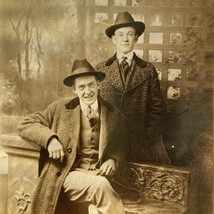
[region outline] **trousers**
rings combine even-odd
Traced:
[[[64,192],[68,200],[72,202],[83,203],[88,203],[89,205],[88,214],[124,214],[124,208],[121,200],[119,196],[112,187],[110,183],[106,177],[94,174],[89,171],[85,170],[79,171],[73,171],[68,174],[63,184]]]

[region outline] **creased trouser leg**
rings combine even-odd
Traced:
[[[124,210],[122,202],[120,198],[116,192],[114,190],[109,182],[105,177],[101,176],[94,175],[86,172],[76,171],[72,171],[67,176],[63,185],[64,188],[64,192],[70,201],[74,201],[80,203],[93,203],[96,207],[99,213],[102,214],[124,214]]]

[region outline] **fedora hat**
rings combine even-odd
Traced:
[[[78,77],[91,75],[96,76],[101,82],[105,77],[105,73],[98,71],[95,70],[92,66],[87,60],[87,59],[80,60],[76,59],[73,64],[72,70],[70,75],[63,80],[63,83],[67,86],[71,87],[73,83],[74,79]]]
[[[127,27],[130,26],[135,28],[136,30],[136,34],[139,36],[143,33],[145,29],[145,25],[144,23],[139,21],[135,21],[129,12],[125,11],[127,12],[119,12],[116,17],[114,25],[113,25],[109,27],[105,30],[105,34],[110,38],[111,38],[115,31],[116,30],[123,27]]]

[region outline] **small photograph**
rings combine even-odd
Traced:
[[[108,39],[105,34],[103,27],[101,25],[97,24],[95,29],[94,32],[95,32],[94,35],[94,40],[96,41],[103,42],[107,42],[108,40]]]
[[[114,5],[117,6],[126,6],[126,0],[114,0]]]
[[[144,15],[140,14],[131,14],[134,19],[134,20],[139,21],[145,22],[144,21]]]
[[[151,14],[150,19],[150,26],[162,26],[163,24],[163,14]]]
[[[179,81],[181,78],[181,69],[168,69],[168,81]]]
[[[176,13],[171,13],[170,16],[170,25],[173,26],[183,26],[183,18],[182,14]]]
[[[178,44],[176,45],[182,44],[182,33],[170,33],[170,44]]]
[[[203,17],[202,13],[198,12],[193,12],[195,13],[191,13],[189,16],[189,25],[192,26],[201,26],[201,25],[203,21]]]
[[[135,49],[134,50],[134,51],[138,57],[143,58],[143,50]]]
[[[199,76],[198,71],[196,68],[190,68],[192,69],[187,69],[186,72],[186,77],[188,81],[197,81],[198,79],[198,74]]]
[[[108,0],[95,0],[95,5],[98,6],[108,6]]]
[[[108,19],[108,13],[96,13],[95,16],[95,23],[107,23]]]
[[[162,78],[162,69],[160,68],[156,68],[156,70],[158,74],[158,79],[161,80]]]
[[[168,60],[169,63],[180,63],[182,60],[182,55],[181,51],[169,51]]]
[[[160,50],[149,50],[149,61],[152,62],[162,62],[162,51]]]
[[[149,43],[152,44],[163,44],[163,33],[149,33]]]
[[[169,86],[167,90],[167,99],[178,99],[180,96],[180,88],[176,86]]]

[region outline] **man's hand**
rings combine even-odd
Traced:
[[[114,160],[113,159],[109,159],[103,163],[100,168],[100,175],[107,176],[113,176],[116,170],[116,164]]]
[[[49,143],[47,148],[49,153],[49,157],[55,159],[60,159],[60,162],[63,162],[65,154],[64,153],[61,143],[55,138],[53,138]]]

